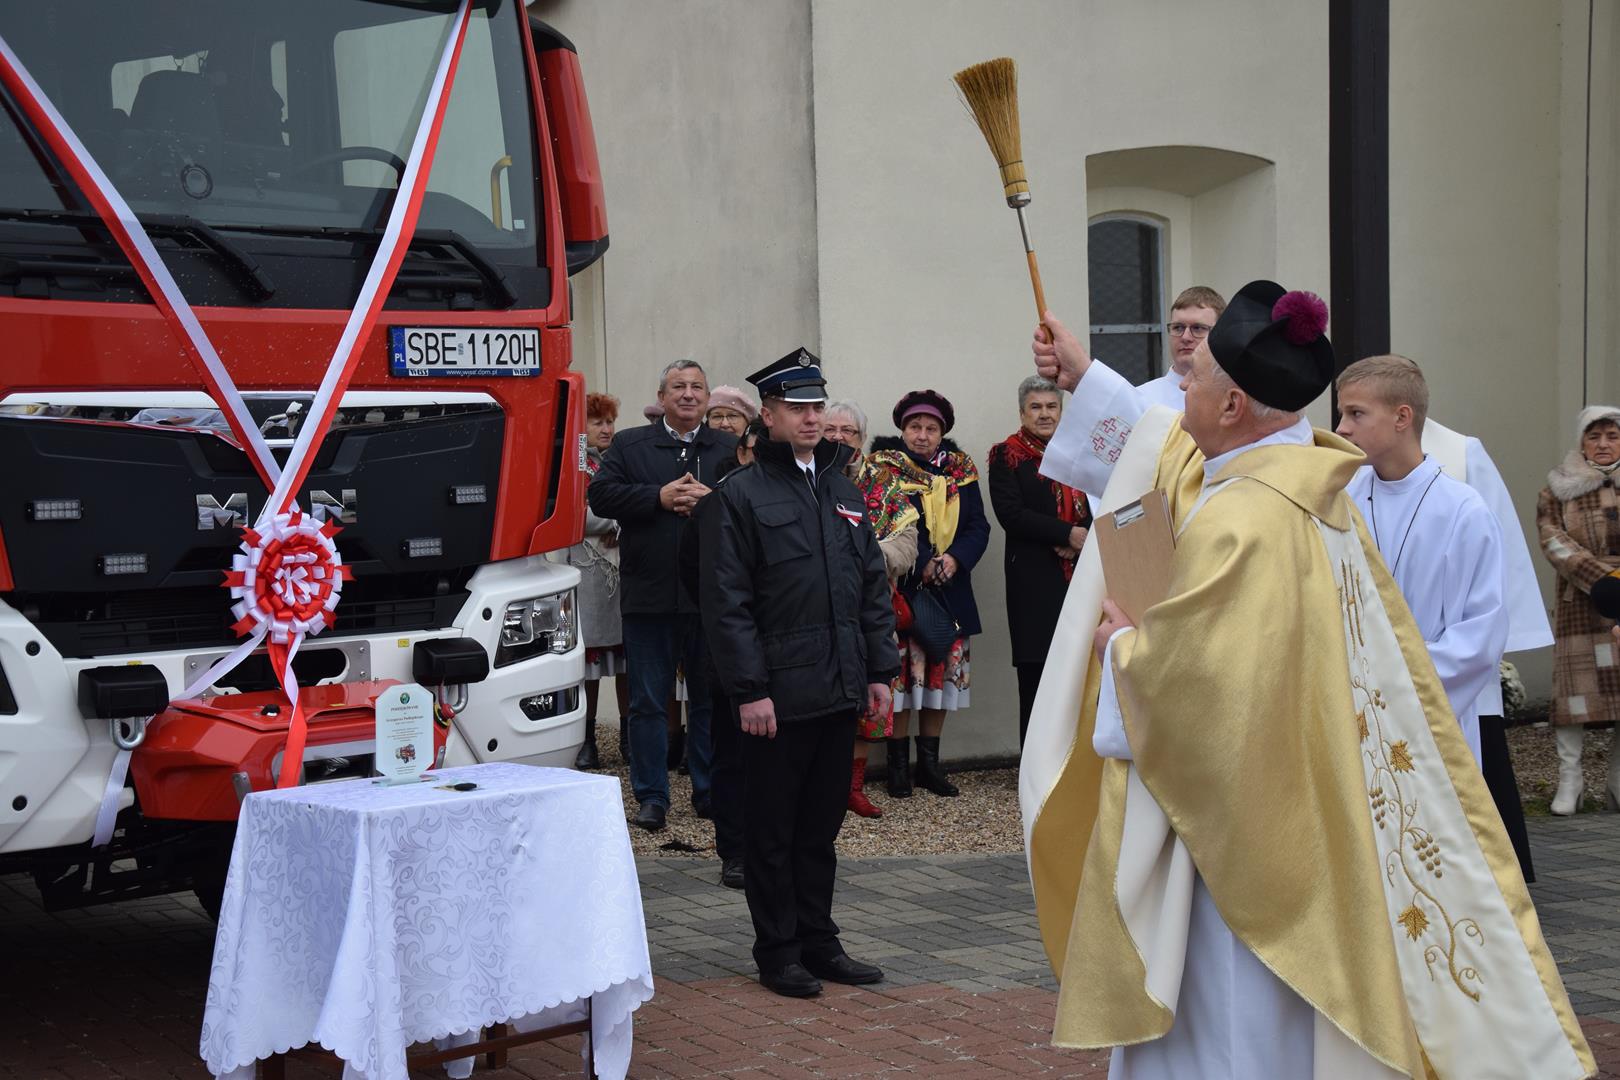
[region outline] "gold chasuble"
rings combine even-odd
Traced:
[[[1082,555],[1037,700],[1021,779],[1031,871],[1043,939],[1061,987],[1053,1042],[1078,1048],[1128,1045],[1159,1038],[1172,1029],[1188,928],[1174,901],[1200,876],[1226,925],[1262,963],[1316,1010],[1317,1077],[1404,1076],[1580,1078],[1597,1071],[1541,932],[1511,847],[1410,614],[1343,490],[1364,457],[1350,444],[1319,430],[1313,446],[1264,446],[1235,457],[1204,490],[1204,457],[1168,411],[1154,408],[1138,422],[1101,503],[1106,511],[1154,486],[1166,492],[1180,535],[1170,596],[1115,642],[1111,655],[1132,761],[1098,759],[1091,745],[1101,675],[1089,643],[1103,589],[1092,544]]]

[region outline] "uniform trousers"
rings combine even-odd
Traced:
[[[846,812],[857,715],[852,711],[820,718],[779,723],[775,738],[741,734],[745,798],[745,892],[756,935],[753,956],[761,970],[776,970],[805,957],[828,958],[842,953],[831,911],[836,872],[835,842]]]

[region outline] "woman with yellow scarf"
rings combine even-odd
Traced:
[[[909,392],[896,404],[892,416],[901,436],[876,438],[864,469],[886,472],[885,481],[896,485],[921,516],[916,563],[899,588],[915,614],[920,604],[943,607],[956,624],[956,635],[948,650],[930,656],[914,631],[900,632],[901,688],[895,699],[894,736],[887,741],[889,794],[905,798],[913,792],[909,765],[908,712],[914,708],[919,712],[916,781],[934,794],[947,797],[959,794],[939,765],[940,739],[946,713],[967,707],[970,699],[969,638],[982,629],[971,586],[971,571],[986,551],[990,532],[977,471],[972,459],[946,436],[954,425],[954,408],[945,397],[930,389]]]

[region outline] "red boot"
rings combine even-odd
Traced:
[[[883,812],[865,796],[863,789],[865,780],[866,760],[857,759],[852,762],[851,781],[848,797],[847,809],[862,817],[871,818],[881,817]]]

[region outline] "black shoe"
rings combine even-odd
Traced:
[[[582,745],[574,761],[574,769],[579,770],[594,770],[600,768],[600,759],[594,735],[586,740]]]
[[[720,879],[721,884],[727,888],[738,889],[744,889],[744,859],[740,856],[722,859],[722,869]]]
[[[799,998],[817,995],[822,991],[822,983],[802,965],[797,963],[791,963],[778,968],[760,970],[759,979],[762,986],[780,995]]]
[[[640,804],[633,821],[636,826],[650,832],[657,832],[665,828],[666,820],[666,808],[661,804],[648,802]]]
[[[910,739],[906,737],[886,739],[887,753],[887,788],[890,795],[896,798],[910,798],[913,792],[909,758],[910,754]]]
[[[917,736],[917,760],[916,783],[938,796],[945,797],[956,797],[959,793],[959,789],[947,780],[939,762],[939,737]]]
[[[885,977],[882,970],[876,966],[858,961],[841,952],[833,956],[819,959],[807,955],[803,957],[803,966],[808,972],[821,979],[847,985],[861,985],[879,982]]]
[[[708,797],[694,797],[692,801],[694,815],[700,819],[713,820],[712,800]]]

